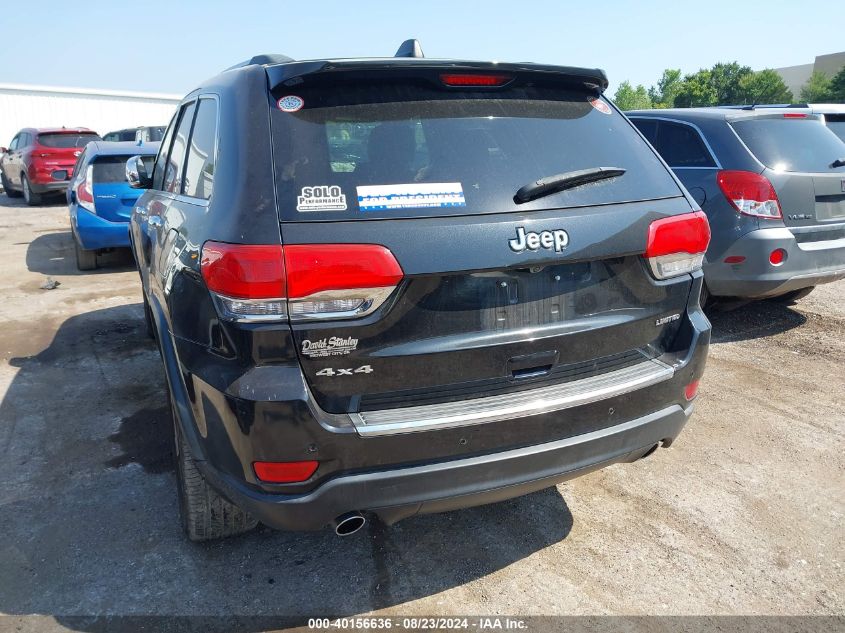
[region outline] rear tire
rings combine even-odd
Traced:
[[[86,271],[95,270],[97,267],[97,255],[96,251],[83,249],[75,237],[74,242],[77,268],[81,271]]]
[[[39,206],[42,202],[42,195],[32,191],[30,183],[26,174],[22,174],[22,187],[24,200],[28,206]]]
[[[791,305],[810,294],[815,289],[815,285],[810,287],[804,288],[787,293],[773,298],[773,300],[786,305]]]
[[[197,542],[227,537],[250,531],[257,526],[258,521],[236,506],[225,499],[209,486],[196,466],[188,444],[184,438],[174,413],[173,417],[176,448],[176,467],[181,521],[183,528],[191,541]]]
[[[22,196],[21,192],[16,190],[12,189],[10,184],[1,170],[0,172],[0,184],[1,182],[5,193],[8,198],[18,198]]]
[[[706,284],[706,282],[702,281],[702,284],[700,296],[700,305],[703,310],[707,308],[712,307],[714,300]]]

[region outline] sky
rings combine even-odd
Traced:
[[[29,3],[3,2],[4,45],[0,49],[0,82],[186,94],[202,81],[225,68],[260,53],[282,53],[297,59],[392,55],[404,39],[417,38],[427,56],[481,60],[522,61],[604,68],[611,82],[610,95],[623,79],[648,87],[656,83],[665,67],[680,68],[685,74],[721,62],[737,61],[758,70],[813,62],[815,55],[845,51],[845,1],[826,2],[822,11],[794,2],[648,0],[625,2],[613,0],[551,1],[513,0],[461,1],[430,0],[381,2],[358,0],[253,2],[249,0],[84,0],[77,2],[42,0],[35,19]],[[9,36],[25,24],[36,24],[34,40],[23,42]]]

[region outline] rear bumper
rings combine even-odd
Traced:
[[[93,250],[106,248],[129,247],[128,221],[124,222],[112,222],[104,219],[86,210],[73,206],[70,213],[74,232],[82,247],[87,250]]]
[[[309,494],[288,496],[255,491],[209,467],[207,463],[201,464],[204,476],[229,499],[270,527],[288,530],[313,530],[322,528],[343,513],[352,511],[373,512],[388,524],[413,515],[440,512],[500,501],[545,488],[616,462],[632,461],[642,456],[660,443],[670,444],[680,433],[692,411],[692,406],[685,410],[678,405],[672,405],[649,415],[589,433],[548,443],[490,454],[423,465],[339,476],[328,481]]]
[[[67,188],[69,184],[69,180],[63,180],[59,181],[38,182],[30,181],[30,187],[33,192],[40,194],[54,192],[64,192]]]
[[[171,335],[156,295],[149,297],[177,418],[202,473],[212,487],[269,526],[291,530],[319,529],[348,511],[375,512],[388,523],[419,513],[432,513],[493,502],[532,492],[615,462],[633,461],[661,443],[668,446],[679,434],[692,410],[684,395],[685,386],[702,376],[710,335],[710,325],[697,303],[702,275],[698,272],[672,349],[659,359],[672,376],[615,376],[612,394],[595,382],[589,390],[596,398],[564,385],[552,394],[543,389],[523,391],[521,418],[510,410],[507,420],[491,414],[490,403],[500,413],[513,403],[493,401],[496,396],[471,399],[461,413],[476,415],[467,427],[448,416],[448,425],[432,414],[432,408],[418,407],[413,419],[427,423],[421,432],[392,433],[365,414],[363,421],[348,414],[330,414],[320,409],[310,393],[299,365],[281,363],[244,368],[236,363],[228,364],[215,356],[212,364],[206,346]],[[315,460],[321,465],[309,481],[293,484],[267,484],[256,479],[253,462]]]
[[[74,167],[74,163],[70,162],[63,164],[55,164],[49,165],[38,162],[34,162],[28,171],[28,175],[32,191],[36,193],[44,193],[64,190],[68,187]]]
[[[777,296],[788,292],[845,278],[845,239],[799,243],[787,227],[755,230],[742,236],[721,256],[720,261],[710,262],[704,268],[706,282],[711,295],[762,298]],[[772,265],[769,260],[770,252],[782,248],[786,253],[786,260],[778,266]],[[738,264],[727,264],[722,261],[728,256],[745,256],[745,260]]]

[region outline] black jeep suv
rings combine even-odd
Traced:
[[[406,517],[493,502],[540,489],[615,462],[633,461],[673,442],[689,417],[709,344],[710,326],[699,306],[702,258],[710,238],[707,220],[668,168],[623,115],[602,96],[608,82],[602,70],[537,65],[425,59],[411,42],[393,58],[300,61],[265,55],[225,71],[186,96],[166,132],[152,175],[134,158],[126,164],[131,184],[146,189],[131,218],[131,241],[142,279],[146,320],[163,358],[176,432],[178,484],[184,527],[194,541],[226,536],[262,523],[279,529],[310,530],[333,524],[340,535],[358,530],[369,512],[389,524]]]

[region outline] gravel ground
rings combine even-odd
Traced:
[[[614,466],[545,491],[497,505],[407,520],[387,529],[376,523],[342,541],[329,532],[288,535],[263,528],[239,538],[203,545],[187,543],[179,528],[161,371],[156,351],[143,334],[139,281],[127,253],[114,253],[95,274],[76,272],[66,209],[62,204],[31,209],[0,195],[0,355],[0,614],[48,614],[53,629],[99,630],[74,615],[194,615],[507,614],[771,614],[845,614],[845,469],[845,281],[821,287],[794,307],[764,301],[712,314],[714,341],[695,416],[674,446],[636,464]],[[61,283],[54,291],[39,288],[48,277]]]

